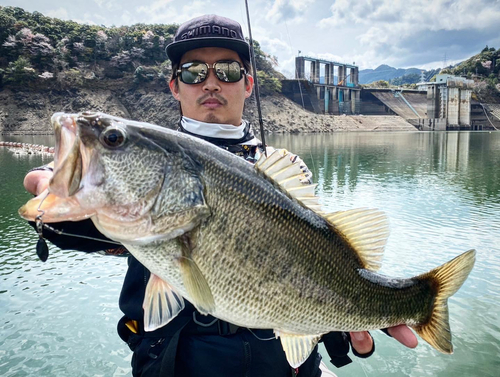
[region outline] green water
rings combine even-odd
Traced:
[[[340,133],[329,135],[269,135],[268,144],[289,149],[303,157],[313,173],[323,205],[331,211],[359,207],[379,208],[387,213],[392,226],[381,272],[388,275],[407,277],[426,271],[473,247],[477,250],[476,266],[460,291],[449,300],[450,321],[455,349],[454,355],[442,355],[422,341],[416,349],[410,351],[380,332],[373,332],[377,348],[373,356],[340,369],[331,368],[340,376],[498,376],[500,362],[500,133]],[[0,371],[1,376],[130,376],[130,352],[116,335],[115,324],[119,318],[118,297],[126,267],[124,259],[83,254],[51,248],[51,255],[46,263],[39,262],[35,254],[36,235],[15,212],[30,196],[22,189],[22,180],[29,167],[40,165],[45,160],[39,156],[18,156],[0,147]],[[36,139],[37,143],[51,143],[51,139]],[[26,143],[35,141],[25,137]]]

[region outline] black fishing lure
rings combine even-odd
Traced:
[[[36,249],[36,253],[39,258],[42,262],[46,262],[48,258],[49,254],[49,250],[46,242],[44,238],[43,237],[43,223],[41,218],[44,214],[37,216],[36,221],[36,226],[37,232],[39,236],[39,240],[37,242]]]

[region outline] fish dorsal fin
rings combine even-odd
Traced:
[[[279,337],[288,362],[292,368],[297,368],[305,362],[317,344],[321,337],[321,335],[302,335],[292,334],[276,331],[275,330],[275,334]]]
[[[256,170],[261,172],[290,196],[298,201],[304,206],[314,210],[319,210],[320,206],[318,202],[319,198],[315,194],[316,184],[312,184],[308,182],[308,178],[301,167],[301,159],[284,149],[278,149],[270,152],[268,147],[269,156],[262,155],[255,165]]]
[[[145,295],[143,304],[144,314],[144,327],[145,331],[153,331],[164,326],[177,316],[180,311],[184,309],[184,300],[181,295],[176,292],[172,286],[154,274],[152,272],[146,287]]]
[[[375,271],[380,268],[384,250],[389,233],[387,218],[383,212],[375,209],[368,209],[364,208],[332,213],[323,212],[318,198],[315,194],[316,185],[310,183],[308,178],[300,166],[302,161],[294,155],[284,149],[278,149],[273,152],[269,151],[267,159],[263,154],[255,165],[256,169],[262,173],[283,191],[296,200],[303,206],[312,210],[329,222],[336,230],[341,232],[355,250],[362,262],[364,268]]]
[[[384,250],[389,233],[389,229],[387,217],[383,212],[376,209],[371,209],[362,208],[337,212],[323,215],[336,229],[341,232],[355,250],[363,263],[363,267],[372,271],[376,271],[380,268]]]

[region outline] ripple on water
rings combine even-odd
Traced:
[[[313,171],[323,205],[331,211],[361,207],[379,208],[387,213],[392,227],[381,272],[394,276],[413,276],[435,267],[471,248],[478,249],[476,266],[462,288],[449,301],[451,326],[455,351],[453,355],[441,355],[421,340],[416,350],[405,349],[392,339],[377,331],[372,332],[377,345],[377,352],[367,360],[357,360],[337,372],[343,377],[366,376],[497,376],[500,368],[500,322],[500,253],[498,243],[500,236],[500,184],[497,171],[500,160],[500,134],[487,135],[464,133],[405,133],[363,134],[349,134],[270,137],[270,144],[285,147],[301,155]],[[130,352],[116,335],[115,323],[121,315],[117,302],[126,267],[126,259],[91,256],[50,247],[50,258],[44,265],[34,254],[37,237],[32,228],[17,216],[17,210],[29,197],[20,186],[25,171],[42,163],[42,159],[9,158],[9,154],[2,154],[0,161],[0,231],[0,331],[0,376],[117,376],[130,375]],[[322,347],[325,361],[329,359]],[[16,169],[2,169],[5,165]]]

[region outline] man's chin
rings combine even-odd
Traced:
[[[205,117],[203,121],[207,123],[224,123],[221,118],[214,114],[215,113],[209,112]]]

